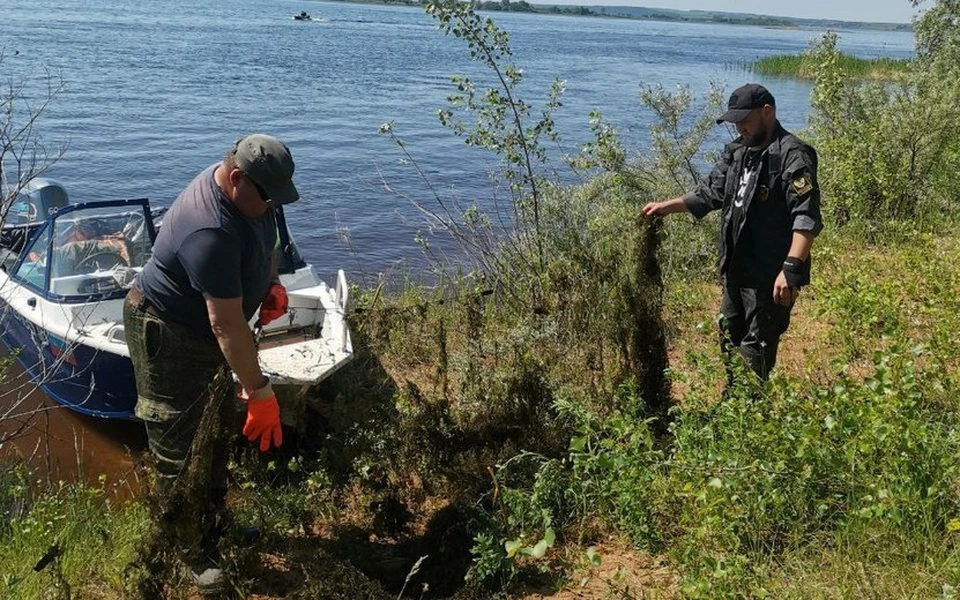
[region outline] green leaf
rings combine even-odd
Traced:
[[[504,543],[504,547],[508,558],[513,558],[522,547],[522,539],[518,539],[512,540],[508,540]]]
[[[542,558],[545,554],[549,546],[545,539],[540,541],[532,548],[525,549],[525,553],[533,558],[538,559]]]
[[[552,527],[548,527],[545,532],[544,540],[548,547],[553,547],[555,542],[556,537],[554,529]]]

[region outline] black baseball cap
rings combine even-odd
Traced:
[[[775,100],[772,94],[762,85],[752,83],[736,88],[728,100],[727,111],[716,120],[717,125],[723,122],[737,123],[744,119],[753,110],[768,105],[775,107]]]

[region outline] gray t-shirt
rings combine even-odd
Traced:
[[[249,321],[265,296],[270,283],[271,265],[277,230],[273,212],[269,211],[259,218],[249,218],[242,215],[216,185],[214,177],[218,162],[202,172],[180,194],[164,217],[151,257],[137,278],[137,285],[162,316],[196,330],[199,336],[213,338],[204,296],[223,299],[242,298],[244,315]]]

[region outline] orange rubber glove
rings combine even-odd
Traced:
[[[288,306],[288,299],[286,291],[282,284],[275,282],[270,285],[260,308],[259,318],[258,323],[263,326],[282,316],[286,313]]]
[[[261,452],[266,452],[272,447],[279,448],[282,444],[282,430],[280,421],[278,400],[269,382],[263,387],[249,394],[245,389],[239,397],[247,402],[247,416],[242,432],[250,442],[255,443],[259,438],[259,448]]]

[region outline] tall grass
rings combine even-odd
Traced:
[[[82,485],[59,485],[35,495],[30,490],[28,475],[21,470],[0,475],[0,508],[3,512],[0,524],[0,598],[23,599],[86,597],[121,597],[130,591],[127,587],[127,566],[135,556],[136,548],[147,528],[148,516],[144,506],[136,503],[119,506],[110,502],[103,490]]]
[[[913,64],[911,60],[885,57],[866,59],[846,54],[840,54],[837,65],[847,77],[862,80],[887,81],[899,81],[905,78]],[[793,77],[812,80],[816,78],[822,67],[808,54],[798,55],[778,55],[761,58],[748,66],[757,74],[776,77]]]

